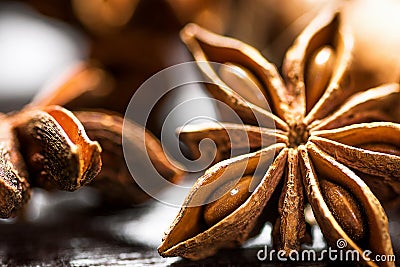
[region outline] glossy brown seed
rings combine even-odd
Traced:
[[[332,75],[335,61],[335,52],[333,48],[329,45],[325,45],[316,50],[310,57],[305,75],[306,89],[307,90],[306,95],[307,95],[306,100],[308,110],[312,107],[321,96],[326,88]]]
[[[351,238],[355,240],[358,240],[364,237],[366,232],[364,220],[363,215],[358,204],[352,195],[346,190],[342,187],[331,182],[326,180],[321,180],[320,183],[321,188],[324,198],[328,200],[326,202],[333,215],[340,225]]]
[[[218,198],[218,199],[206,205],[204,209],[204,219],[207,225],[211,226],[215,224],[219,221],[226,217],[236,209],[250,196],[251,192],[249,192],[249,186],[253,176],[243,176],[236,185],[232,189],[232,185],[229,181],[213,192],[209,199],[213,199]],[[227,193],[225,190],[229,190]],[[225,194],[222,193],[226,192]]]
[[[227,62],[219,67],[219,73],[222,80],[231,88],[241,96],[250,102],[262,108],[268,108],[268,103],[263,93],[261,84],[255,76],[249,70],[242,66],[233,63]]]

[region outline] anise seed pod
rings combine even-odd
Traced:
[[[281,76],[276,67],[265,59],[257,50],[237,40],[214,34],[194,24],[187,25],[181,32],[182,39],[193,55],[203,75],[212,82],[205,85],[213,96],[233,109],[244,122],[245,126],[237,126],[249,130],[247,136],[254,152],[228,159],[227,147],[235,147],[236,138],[227,141],[232,143],[217,147],[217,158],[225,160],[212,167],[195,183],[175,220],[164,237],[158,252],[163,256],[180,256],[191,259],[198,259],[212,255],[222,248],[228,248],[242,244],[249,237],[261,214],[271,215],[263,221],[275,219],[275,208],[279,213],[273,231],[273,244],[278,249],[283,249],[287,255],[293,250],[299,251],[305,235],[304,202],[309,203],[328,244],[334,247],[340,238],[347,242],[346,249],[357,250],[360,254],[369,249],[372,255],[393,255],[386,215],[378,199],[355,171],[369,175],[384,187],[386,179],[398,183],[400,170],[400,112],[400,88],[398,84],[389,84],[366,90],[351,82],[351,59],[353,39],[346,25],[342,23],[340,9],[335,7],[326,10],[316,17],[296,40],[286,54]],[[237,207],[218,222],[211,226],[204,223],[205,202],[219,186],[232,179],[237,180],[250,174],[256,178],[249,189],[250,195],[241,203],[234,202]],[[227,63],[243,69],[252,75],[241,75],[244,80],[257,79],[256,83],[248,81],[239,84],[253,84],[260,84],[262,92],[271,107],[271,111],[254,104],[251,99],[242,96],[242,87],[230,82],[208,62]],[[218,144],[225,138],[221,131],[216,131],[211,127],[197,128],[198,132],[183,127],[179,132],[194,154],[198,153],[195,147],[200,141],[197,136],[210,138]],[[263,144],[254,132],[268,132],[286,136],[275,145]],[[262,163],[261,174],[252,174],[249,169],[255,171],[253,160],[263,161],[261,155],[267,151],[272,162],[269,168],[267,162]],[[278,205],[270,206],[270,197],[275,190],[280,197]],[[377,266],[375,262],[362,259],[364,265]],[[320,53],[324,53],[328,60],[319,61]],[[394,266],[393,262],[379,262],[384,266]],[[235,69],[231,69],[233,77]]]
[[[55,187],[58,189],[72,191],[90,182],[99,172],[101,168],[101,146],[95,141],[91,141],[86,134],[82,124],[79,121],[71,112],[59,106],[50,106],[37,109],[31,109],[23,111],[12,116],[13,125],[16,129],[20,143],[22,154],[27,165],[31,183],[34,185],[50,189]]]
[[[287,157],[288,151],[283,144],[276,144],[253,153],[235,157],[228,161],[223,161],[210,168],[203,177],[197,180],[188,196],[183,204],[186,208],[181,209],[159,249],[161,256],[182,256],[186,258],[197,260],[215,254],[219,248],[223,247],[227,248],[234,247],[245,241],[256,223],[256,220],[263,210],[265,203],[268,201],[282,177]],[[257,181],[257,187],[253,193],[242,203],[238,203],[231,213],[218,222],[213,225],[209,226],[204,222],[204,207],[198,204],[208,202],[209,197],[224,184],[229,183],[234,186],[238,180],[243,179],[240,175],[243,171],[243,177],[250,175]],[[261,173],[254,173],[258,165],[269,166],[274,159],[274,161],[264,176],[259,176]],[[235,189],[231,186],[225,189],[228,191]],[[221,197],[222,192],[216,198]],[[221,206],[225,203],[219,203]]]

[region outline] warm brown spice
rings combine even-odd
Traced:
[[[82,125],[76,117],[69,111],[59,106],[49,106],[42,108],[31,108],[7,115],[2,115],[0,138],[0,218],[7,218],[15,215],[30,198],[30,186],[38,186],[48,189],[54,188],[71,191],[75,190],[88,183],[97,175],[101,168],[100,147],[98,143],[88,138]]]
[[[18,149],[19,146],[15,136],[13,133],[11,123],[7,120],[5,115],[1,115],[0,132],[0,218],[7,218],[13,215],[29,200],[30,196],[29,183],[28,185],[26,168]]]
[[[123,125],[125,122],[124,133],[126,139],[125,148],[137,152],[130,155],[130,162],[135,157],[140,158],[147,154],[149,157],[154,167],[162,177],[171,182],[176,183],[181,179],[183,172],[174,166],[166,156],[158,139],[142,127],[131,121],[125,118],[125,121],[119,114],[108,114],[104,112],[86,111],[74,112],[77,117],[83,124],[89,136],[100,143],[103,151],[102,154],[103,167],[99,174],[90,184],[98,190],[102,196],[103,201],[119,207],[131,205],[135,203],[142,203],[151,197],[143,191],[130,174],[124,158],[122,143]],[[142,141],[148,151],[141,151],[139,145]],[[145,131],[144,140],[140,138],[141,131]],[[150,176],[146,179],[153,179]]]
[[[218,126],[205,124],[181,128],[179,132],[181,140],[187,144],[195,158],[200,155],[198,144],[205,136],[215,141],[217,148],[216,161],[226,159],[210,168],[195,184],[186,199],[181,210],[164,238],[159,250],[161,256],[180,256],[191,259],[199,259],[215,254],[219,249],[238,246],[250,237],[261,223],[269,221],[273,224],[273,245],[289,254],[293,250],[299,250],[309,235],[304,213],[305,204],[309,203],[327,242],[334,247],[340,237],[348,242],[346,249],[355,249],[361,253],[368,248],[374,254],[388,255],[393,254],[388,228],[388,220],[378,198],[385,198],[376,190],[376,197],[367,184],[372,181],[399,193],[400,153],[400,89],[398,84],[388,84],[366,90],[351,82],[350,75],[352,37],[345,25],[341,23],[340,11],[336,9],[323,12],[306,28],[286,54],[281,77],[275,66],[270,63],[255,49],[239,41],[214,34],[194,24],[187,25],[181,32],[181,37],[192,53],[201,71],[213,83],[207,85],[209,92],[217,99],[224,102],[237,113],[246,125],[222,123]],[[245,190],[236,191],[244,198],[226,196],[235,184],[239,188],[248,175],[253,177],[251,195]],[[257,97],[250,98],[243,93],[247,90],[255,91],[253,87],[258,87],[271,107],[271,113],[257,102]],[[229,181],[232,185],[221,192],[222,198],[206,205],[194,205],[206,202],[220,187]],[[231,69],[216,70],[205,61],[223,63],[242,69],[241,76]],[[251,152],[228,159],[233,146],[241,148],[247,145]],[[247,132],[248,144],[244,138],[234,138]],[[393,262],[381,262],[382,266],[394,266]],[[376,266],[375,262],[363,262],[368,265]]]
[[[176,163],[167,158],[159,141],[150,131],[124,117],[120,114],[107,109],[87,110],[89,104],[94,106],[97,100],[109,92],[110,88],[110,76],[93,64],[81,63],[67,77],[51,90],[43,92],[35,97],[29,106],[45,108],[52,105],[68,105],[72,102],[79,103],[79,111],[72,111],[78,120],[82,123],[89,137],[94,140],[98,141],[102,148],[101,158],[102,162],[101,172],[88,185],[97,189],[101,196],[101,201],[108,205],[121,207],[144,202],[150,198],[140,187],[130,173],[124,157],[122,143],[123,134],[127,141],[124,149],[137,152],[130,155],[132,161],[147,154],[158,174],[170,182],[177,183],[182,178],[183,172]],[[144,142],[146,151],[141,150]],[[118,95],[117,91],[112,94]],[[144,132],[144,136],[140,133]]]

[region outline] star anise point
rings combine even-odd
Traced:
[[[246,49],[238,49],[238,41],[212,34],[198,26],[190,26],[182,31],[183,40],[197,61],[202,61],[200,68],[205,76],[224,80],[210,67],[204,67],[204,61],[235,64],[256,77],[271,107],[271,111],[246,103],[251,101],[240,96],[242,89],[226,86],[208,86],[210,93],[216,98],[226,103],[237,112],[244,122],[252,152],[232,158],[225,150],[217,150],[217,161],[224,160],[211,168],[193,187],[178,216],[159,249],[162,256],[180,256],[196,259],[213,254],[220,248],[233,246],[241,243],[257,229],[252,229],[261,222],[270,221],[274,224],[273,237],[274,245],[288,253],[292,250],[300,250],[301,243],[309,232],[304,216],[304,208],[307,203],[311,206],[317,222],[330,245],[336,245],[336,241],[342,238],[348,242],[348,249],[354,249],[361,253],[368,248],[375,254],[393,254],[388,228],[387,218],[380,203],[367,184],[371,179],[384,185],[384,176],[396,187],[400,186],[395,172],[400,173],[400,158],[397,153],[400,149],[400,120],[398,111],[399,95],[398,85],[383,85],[366,91],[350,83],[352,38],[347,29],[341,24],[340,11],[334,9],[322,14],[304,30],[287,54],[281,76],[275,67],[247,46],[243,45]],[[252,175],[259,183],[247,200],[231,209],[229,215],[210,227],[199,223],[205,204],[195,207],[190,206],[196,197],[207,199],[203,184],[210,185],[208,196],[230,179],[221,173],[233,171],[237,175],[245,159],[249,162],[242,176]],[[212,138],[217,144],[226,142],[226,136],[220,128],[217,132],[207,126],[197,131],[186,132],[183,128],[180,132],[188,146],[195,152],[200,139],[206,137]],[[313,55],[321,51],[329,51],[329,57],[333,56],[335,64],[328,60],[320,66]],[[273,121],[278,130],[270,131],[263,120]],[[268,134],[279,143],[262,142]],[[213,209],[217,205],[223,206],[227,198],[223,197],[224,201],[214,200]],[[270,167],[260,172],[259,165],[265,166],[269,161]],[[240,126],[230,126],[229,130],[239,132]],[[254,79],[250,74],[243,79]],[[386,266],[393,266],[392,262],[386,262]],[[228,139],[228,148],[233,146]],[[257,131],[249,127],[260,127]],[[363,262],[370,265],[375,263]],[[266,219],[264,213],[269,215]]]

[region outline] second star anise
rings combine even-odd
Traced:
[[[276,67],[270,63],[255,49],[239,41],[214,34],[194,24],[187,25],[182,31],[181,36],[196,60],[202,73],[212,81],[207,87],[213,97],[225,103],[237,113],[246,125],[228,123],[199,125],[181,128],[179,132],[181,140],[187,144],[195,157],[200,155],[198,144],[205,137],[213,139],[217,147],[216,161],[225,160],[211,167],[195,184],[186,199],[181,210],[164,238],[159,250],[161,256],[180,256],[191,259],[199,259],[215,254],[219,249],[239,246],[256,232],[259,225],[269,221],[273,224],[273,236],[274,246],[285,251],[287,256],[292,250],[299,251],[307,238],[307,225],[304,214],[305,206],[309,204],[328,244],[336,246],[336,242],[340,239],[347,241],[347,249],[357,250],[360,254],[367,250],[372,251],[373,255],[393,255],[388,226],[388,220],[384,210],[375,194],[381,199],[380,190],[385,187],[395,196],[400,190],[400,123],[400,90],[398,84],[389,84],[370,89],[358,88],[350,79],[352,35],[341,21],[340,11],[332,10],[323,13],[314,20],[297,39],[286,55],[281,77]],[[244,135],[248,139],[249,153],[228,159],[230,150],[234,146],[241,148],[242,138],[231,138]],[[257,92],[267,99],[271,109],[270,113],[258,99]],[[206,62],[216,62],[225,64],[217,70]],[[381,262],[386,266],[393,266],[394,262]],[[374,262],[368,260],[367,265],[376,266]],[[257,166],[265,166],[262,174]],[[369,184],[377,184],[373,192]]]

